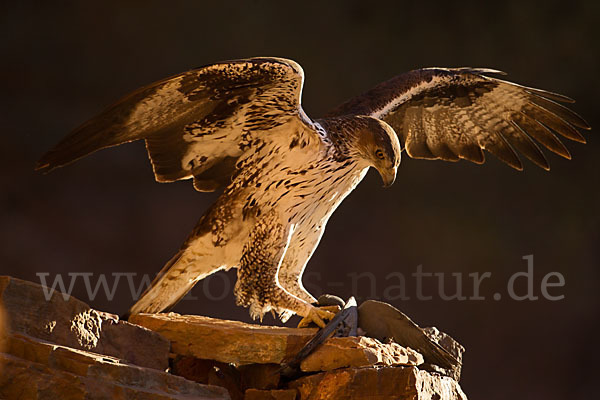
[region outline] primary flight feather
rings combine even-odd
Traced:
[[[550,169],[540,145],[567,159],[571,156],[556,134],[578,142],[585,142],[578,129],[591,129],[583,119],[559,103],[573,101],[562,95],[522,86],[488,76],[500,71],[472,68],[427,68],[402,74],[339,106],[321,119],[310,120],[300,105],[304,74],[296,62],[279,58],[252,58],[209,65],[156,82],[129,94],[96,117],[83,124],[40,159],[37,168],[48,172],[100,149],[144,139],[157,182],[191,179],[197,191],[213,191],[224,186],[224,192],[202,217],[177,254],[165,266],[131,309],[130,313],[161,312],[175,305],[198,281],[221,269],[238,268],[238,280],[235,286],[236,303],[250,308],[251,316],[261,318],[267,311],[276,311],[284,320],[294,313],[305,317],[302,324],[313,321],[322,327],[332,312],[314,306],[315,298],[303,288],[301,276],[324,231],[326,223],[339,204],[364,177],[369,167],[377,168],[386,186],[394,182],[403,147],[410,157],[454,161],[464,159],[483,164],[485,149],[515,169],[522,169],[519,152],[543,169]]]

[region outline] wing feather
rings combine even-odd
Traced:
[[[405,119],[405,123],[407,127],[407,131],[404,131],[406,149],[409,155],[416,157],[428,159],[435,159],[437,158],[432,152],[427,143],[427,137],[423,128],[423,119],[422,115],[423,111],[421,108],[413,107],[415,108],[410,108],[406,111],[407,117]]]
[[[518,113],[515,113],[512,117],[515,124],[521,129],[554,153],[567,159],[571,159],[570,153],[561,141],[545,126],[535,119],[528,116],[522,112]]]
[[[304,76],[301,67],[294,61],[276,58],[254,58],[213,64],[180,74],[146,86],[124,97],[101,114],[87,122],[64,139],[38,161],[37,169],[48,171],[67,164],[100,149],[137,140],[145,140],[156,179],[162,183],[194,177],[194,187],[199,190],[214,190],[228,181],[235,169],[235,161],[249,149],[271,139],[275,128],[293,121],[311,125],[301,108],[300,100]],[[306,129],[304,134],[316,134],[310,129]]]
[[[522,164],[517,153],[522,154],[531,161],[542,168],[548,170],[549,164],[539,145],[565,158],[570,158],[570,153],[554,133],[575,141],[585,143],[585,139],[578,129],[588,130],[591,126],[580,116],[560,103],[572,103],[573,99],[556,93],[520,85],[485,75],[502,73],[496,70],[466,67],[462,68],[427,68],[413,71],[397,76],[350,100],[330,112],[327,116],[337,116],[349,114],[368,115],[382,119],[393,126],[410,157],[454,161],[464,159],[483,164],[485,158],[482,150],[488,151],[512,167],[521,170]]]

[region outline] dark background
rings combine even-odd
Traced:
[[[141,142],[104,151],[46,176],[32,172],[35,161],[69,131],[126,92],[160,78],[215,61],[261,55],[293,58],[303,66],[307,78],[302,102],[308,114],[315,118],[349,97],[399,73],[424,66],[482,66],[506,70],[513,81],[562,93],[579,100],[572,107],[594,127],[600,126],[596,103],[600,70],[599,29],[600,3],[595,1],[496,2],[487,4],[464,2],[321,2],[309,5],[256,1],[235,5],[228,2],[101,2],[2,5],[0,30],[2,142],[0,149],[0,273],[40,282],[36,273],[65,274],[79,272],[106,273],[131,272],[154,274],[170,258],[215,196],[195,192],[189,181],[166,185],[155,183]],[[586,145],[568,143],[574,159],[568,162],[546,151],[553,170],[548,173],[525,161],[525,172],[516,172],[489,156],[485,165],[404,159],[394,188],[384,190],[373,171],[332,217],[325,235],[308,268],[307,284],[314,292],[329,291],[343,296],[382,297],[392,271],[406,275],[409,300],[392,302],[423,326],[435,325],[453,335],[467,348],[462,385],[470,399],[587,399],[597,392],[599,307],[599,162],[600,141],[593,130]],[[481,285],[485,301],[442,301],[433,280],[424,289],[434,300],[418,301],[411,275],[419,264],[428,272],[463,272],[465,294],[472,294],[467,273],[491,271],[492,277]],[[506,297],[506,282],[513,273],[527,269],[523,255],[534,254],[536,295],[544,274],[555,271],[564,274],[566,285],[550,293],[565,296],[563,300],[516,301]],[[176,311],[249,321],[248,311],[235,306],[232,294],[220,301],[210,300],[199,286],[193,292],[198,299],[181,302]],[[72,293],[98,308],[119,314],[133,302],[127,284],[121,283],[112,302],[102,292],[91,302],[80,279]],[[353,289],[351,273],[372,272],[376,291],[366,277]],[[215,296],[224,290],[222,279],[214,279],[208,287]],[[451,294],[456,284],[448,278],[445,289]],[[499,302],[491,298],[495,292],[505,294]],[[233,286],[235,273],[224,275]]]

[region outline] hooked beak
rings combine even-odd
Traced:
[[[395,182],[396,176],[397,168],[392,168],[394,169],[388,169],[381,171],[380,169],[379,172],[383,182],[383,186],[386,188],[390,186]]]

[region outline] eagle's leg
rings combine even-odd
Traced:
[[[314,226],[308,225],[300,225],[295,231],[288,249],[283,259],[278,275],[278,281],[285,290],[299,298],[316,306],[317,300],[305,288],[302,282],[302,275],[308,262],[315,250],[322,236],[324,229],[314,232]],[[294,313],[287,311],[279,316],[284,323]]]
[[[309,303],[316,303],[316,298],[309,293],[304,287],[301,281],[301,270],[299,273],[293,270],[284,259],[284,261],[281,266],[278,276],[278,280],[282,287],[287,291],[297,297]]]
[[[325,310],[321,310],[284,289],[278,281],[278,274],[282,260],[286,253],[293,230],[285,227],[280,223],[274,210],[266,214],[258,221],[250,234],[250,239],[244,247],[242,256],[238,271],[238,278],[234,290],[238,305],[249,307],[251,316],[262,319],[263,315],[271,310],[281,313],[291,311],[304,317],[309,317],[311,321],[322,327],[326,325],[324,319],[331,319],[335,314]]]
[[[316,305],[317,301],[304,287],[302,284],[301,277],[304,268],[295,268],[294,263],[298,261],[299,258],[291,257],[288,251],[280,268],[278,276],[278,281],[285,290],[297,297],[311,304]],[[341,307],[334,305],[327,305],[325,306],[317,306],[315,310],[323,310],[330,313],[336,313],[340,311]],[[304,327],[309,325],[316,318],[320,318],[318,313],[314,316],[305,316],[298,325],[298,327]],[[280,318],[284,323],[293,313],[286,311],[280,314]],[[330,319],[329,314],[325,313],[325,319]]]
[[[297,273],[289,273],[291,270],[288,263],[285,261],[290,257],[286,253],[286,257],[280,268],[278,276],[278,281],[280,284],[286,291],[310,304],[315,304],[316,300],[303,286]],[[285,310],[279,314],[279,317],[282,322],[286,322],[295,313],[289,310]]]

